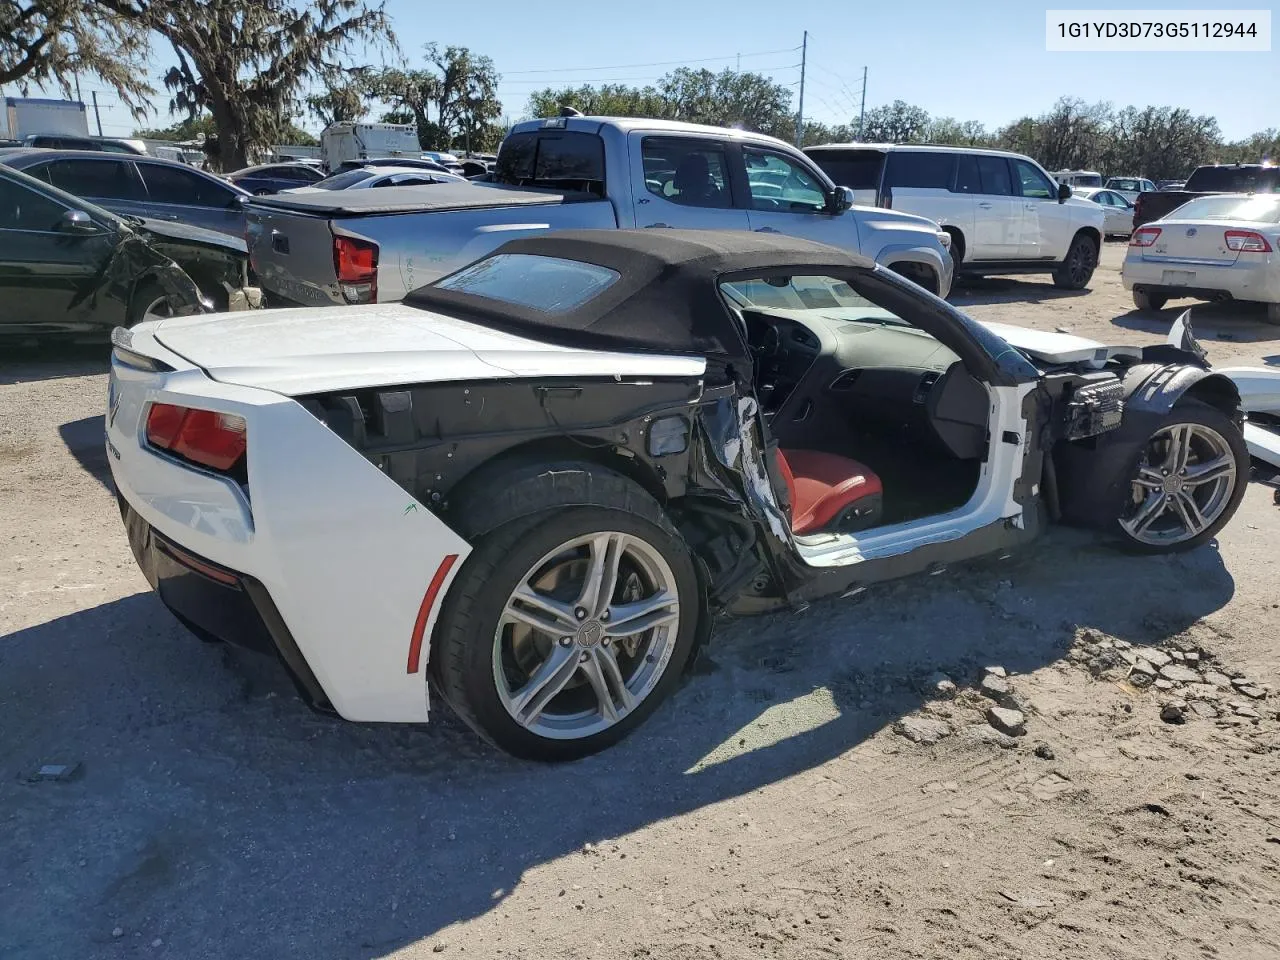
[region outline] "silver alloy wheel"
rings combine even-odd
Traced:
[[[141,322],[170,318],[174,316],[174,311],[167,295],[162,295],[157,297],[146,306],[141,315]]]
[[[1217,521],[1229,504],[1237,481],[1235,456],[1228,441],[1212,428],[1196,423],[1178,423],[1162,428],[1151,437],[1133,482],[1130,504],[1119,522],[1127,533],[1141,543],[1157,546],[1174,545],[1194,538]]]
[[[637,536],[609,530],[572,539],[546,554],[530,570],[510,594],[495,632],[493,656],[494,679],[499,697],[510,716],[536,735],[552,739],[578,739],[592,736],[620,722],[652,692],[664,674],[676,644],[680,623],[680,598],[674,572],[658,550]]]

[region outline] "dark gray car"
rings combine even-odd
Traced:
[[[250,196],[248,192],[217,177],[183,164],[149,157],[86,151],[17,148],[0,150],[0,162],[118,214],[161,220],[175,221],[240,237],[244,235],[245,215],[241,200]]]

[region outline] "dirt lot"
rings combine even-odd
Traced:
[[[554,768],[517,763],[486,749],[442,711],[428,728],[358,726],[309,714],[272,670],[240,663],[185,632],[146,590],[120,528],[99,448],[104,366],[91,351],[76,359],[10,358],[0,366],[0,950],[3,958],[238,957],[814,958],[1270,958],[1280,955],[1280,701],[1260,685],[1280,683],[1280,592],[1274,570],[1280,518],[1269,491],[1255,487],[1217,546],[1167,560],[1124,557],[1093,535],[1059,529],[1024,556],[897,584],[795,613],[722,624],[698,673],[631,741],[586,762]],[[1116,274],[1122,248],[1109,247],[1091,293],[1063,296],[1045,280],[991,281],[956,298],[978,317],[1116,340],[1151,342],[1169,323],[1133,316]],[[1249,313],[1207,309],[1197,328],[1216,362],[1280,363],[1280,332]],[[1210,681],[1169,691],[1127,683],[1128,659],[1164,660],[1174,655]],[[1026,735],[1002,739],[984,721],[983,668],[1005,667],[1011,692],[988,679],[987,692],[1024,706]],[[905,718],[918,738],[940,719],[954,732],[930,746],[894,732]],[[69,781],[30,780],[42,764],[80,764]],[[1162,707],[1175,698],[1196,700],[1182,724],[1161,721]],[[953,700],[936,688],[941,670],[961,688]]]

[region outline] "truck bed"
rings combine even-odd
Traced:
[[[446,183],[377,189],[329,190],[307,193],[255,196],[246,205],[296,214],[345,219],[355,217],[485,209],[598,201],[593,194],[487,184]]]

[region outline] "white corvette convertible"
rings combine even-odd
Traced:
[[[1068,336],[980,325],[903,278],[833,248],[770,234],[663,231],[585,231],[518,240],[394,304],[162,320],[115,332],[106,445],[131,546],[162,601],[195,633],[277,654],[310,704],[356,721],[426,721],[431,687],[488,740],[520,756],[564,760],[605,747],[633,729],[667,696],[710,632],[715,613],[775,609],[1029,542],[1051,520],[1094,526],[1136,551],[1180,550],[1206,543],[1229,520],[1243,495],[1250,465],[1237,386],[1189,347],[1113,348]]]

